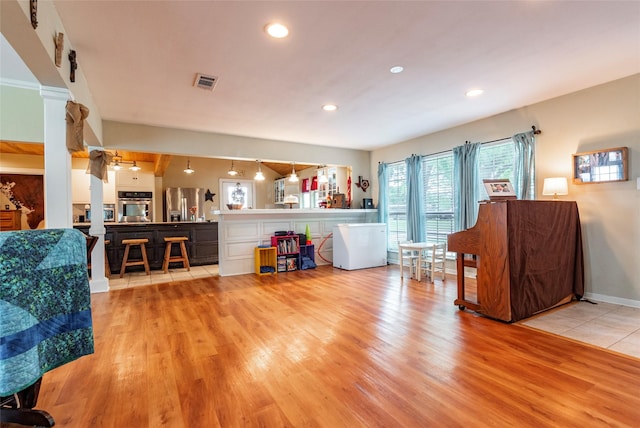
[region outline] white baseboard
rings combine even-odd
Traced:
[[[640,308],[640,301],[636,300],[626,299],[613,296],[591,293],[585,293],[584,297],[588,299],[606,303],[616,304],[620,305],[633,307]]]
[[[98,278],[94,279],[90,279],[89,284],[90,282],[90,292],[93,293],[108,292],[109,290],[109,280],[106,278]]]

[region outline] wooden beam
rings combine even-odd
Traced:
[[[171,161],[173,156],[169,155],[157,154],[154,163],[154,177],[163,177]]]

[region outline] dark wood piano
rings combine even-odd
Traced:
[[[495,319],[510,322],[517,321],[584,295],[584,273],[581,230],[577,204],[573,201],[551,201],[506,200],[494,202],[481,202],[475,227],[448,236],[448,250],[457,253],[458,298],[454,302],[462,309],[467,308]],[[466,298],[464,271],[465,266],[477,267],[477,289],[475,301]]]

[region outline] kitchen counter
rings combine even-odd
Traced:
[[[120,269],[125,247],[122,243],[122,239],[136,239],[145,238],[149,241],[145,246],[151,270],[162,269],[165,247],[164,237],[185,236],[189,238],[186,245],[190,263],[192,266],[218,264],[218,222],[155,222],[133,223],[118,223],[106,222],[105,227],[105,240],[109,240],[110,244],[105,247],[109,260],[110,269],[115,275]],[[88,235],[91,223],[76,223],[73,227]],[[133,248],[131,258],[140,258],[139,249]],[[127,269],[134,270],[141,267],[135,266]],[[173,250],[178,251],[178,247]]]
[[[329,208],[305,209],[277,209],[223,210],[218,214],[220,243],[219,271],[221,276],[245,274],[254,272],[254,250],[256,246],[271,243],[271,237],[277,231],[293,231],[297,233],[305,233],[308,226],[312,236],[312,241],[316,253],[315,262],[320,265],[332,263],[333,254],[333,244],[332,237],[333,227],[338,224],[349,223],[373,223],[378,222],[378,209],[333,209]]]
[[[309,209],[291,208],[283,208],[279,209],[252,209],[232,210],[224,209],[219,212],[220,215],[236,215],[240,214],[245,215],[284,215],[282,214],[289,215],[295,214],[306,215],[342,215],[346,213],[351,213],[355,214],[364,213],[377,213],[377,209],[350,209],[328,208],[315,208]]]
[[[186,221],[184,222],[104,222],[104,227],[113,226],[134,226],[157,225],[174,225],[193,224],[197,224],[218,223],[215,221],[210,221],[198,222]],[[84,222],[80,223],[73,223],[73,227],[90,227],[92,223],[88,222]]]

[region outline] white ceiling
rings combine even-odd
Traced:
[[[640,1],[586,1],[134,1],[54,1],[56,7],[103,119],[313,144],[369,150],[399,142],[640,72]],[[271,39],[262,31],[266,23],[279,20],[290,28],[290,37],[280,40]],[[192,87],[196,73],[210,74],[220,78],[213,92]],[[484,88],[485,94],[472,100],[464,96],[467,89]],[[324,103],[336,103],[340,109],[330,114],[320,109]],[[390,66],[404,65],[404,73],[390,74]]]

